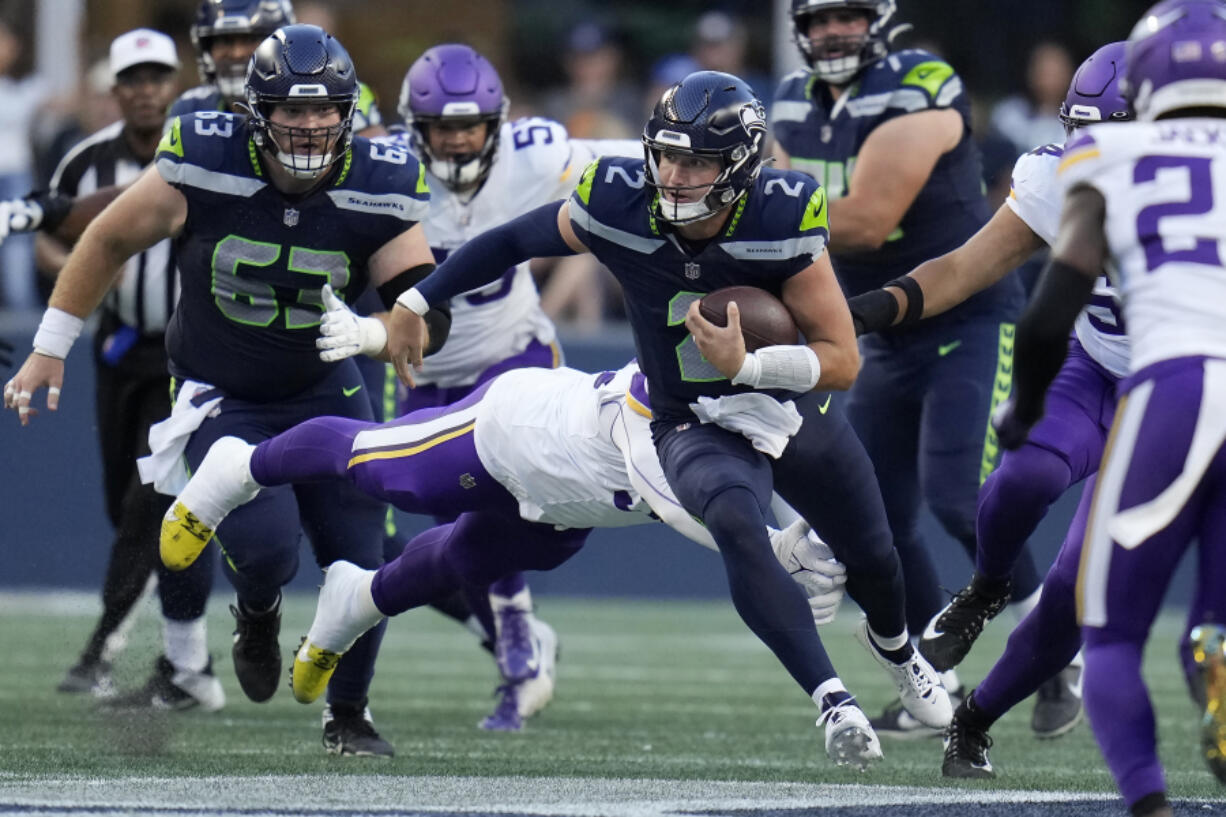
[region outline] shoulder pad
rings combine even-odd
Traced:
[[[527,117],[503,124],[499,135],[501,155],[497,161],[506,161],[512,153],[518,162],[528,167],[533,175],[548,175],[552,184],[562,172],[570,155],[569,138],[566,130],[559,122],[539,117]]]
[[[923,107],[946,107],[964,91],[962,81],[951,65],[941,58],[921,50],[913,49],[891,54],[878,64],[885,70],[880,76],[871,78],[878,82],[890,82],[897,88],[896,96],[902,95],[915,96],[917,101],[922,98],[925,103]],[[876,91],[886,91],[886,87],[877,87]]]

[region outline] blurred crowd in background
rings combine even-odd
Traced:
[[[417,0],[391,4],[362,0],[295,0],[298,21],[317,24],[337,35],[354,56],[360,77],[376,90],[384,118],[393,123],[400,78],[423,49],[443,41],[464,41],[491,57],[509,91],[512,117],[539,115],[561,121],[575,138],[636,137],[663,89],[695,70],[714,69],[742,76],[768,105],[780,75],[801,65],[792,42],[786,0],[731,0],[727,2],[620,0],[578,0],[563,5],[554,0],[456,0],[445,14],[438,5]],[[1101,43],[1126,37],[1129,26],[1149,0],[899,0],[899,18],[915,26],[896,45],[923,48],[947,58],[971,89],[989,204],[994,210],[1008,193],[1010,171],[1016,156],[1040,144],[1064,141],[1056,115],[1075,66]],[[196,0],[0,0],[0,200],[46,187],[59,160],[78,141],[118,118],[104,53],[112,37],[130,28],[145,26],[164,31],[178,42],[184,67],[178,81],[184,89],[199,83],[188,33]],[[545,310],[570,331],[593,331],[622,318],[614,281],[606,274],[551,276],[549,263],[540,264],[540,282]],[[0,310],[41,311],[53,281],[39,272],[32,236],[13,235],[0,246]],[[78,25],[62,31],[63,51],[53,57],[78,64],[76,88],[58,90],[45,74],[50,55],[36,53],[38,18],[64,8],[74,2]]]

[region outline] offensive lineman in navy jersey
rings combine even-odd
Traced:
[[[471,240],[453,252],[434,274],[401,296],[388,324],[392,336],[417,337],[429,305],[490,282],[499,272],[529,257],[592,252],[620,281],[652,405],[654,438],[664,471],[681,504],[707,526],[723,556],[735,606],[746,623],[770,648],[821,710],[828,754],[837,762],[864,764],[880,756],[880,746],[864,715],[842,686],[794,587],[772,556],[763,532],[772,486],[810,522],[848,566],[847,590],[868,613],[857,632],[872,655],[890,672],[913,717],[932,725],[947,723],[953,710],[934,672],[910,645],[905,623],[902,579],[869,460],[842,416],[830,413],[814,388],[846,389],[855,378],[859,362],[851,322],[824,248],[828,231],[825,190],[804,175],[762,168],[765,123],[761,105],[741,79],[719,72],[697,72],[665,91],[644,131],[645,160],[605,157],[589,165],[570,201],[547,205]],[[726,329],[701,318],[696,304],[703,294],[734,284],[751,284],[781,296],[808,342],[746,352],[736,312],[730,305]],[[406,383],[413,383],[408,363],[421,361],[414,344],[409,359],[392,358]]]
[[[318,351],[324,285],[350,300],[372,283],[389,303],[434,267],[420,222],[429,199],[421,165],[406,153],[351,136],[352,111],[359,93],[353,63],[340,43],[315,26],[282,27],[257,48],[247,77],[250,118],[211,112],[176,118],[161,143],[155,164],[90,225],[62,271],[29,358],[6,389],[24,425],[30,421],[30,395],[48,386],[48,410],[56,409],[67,351],[124,258],[163,238],[174,237],[181,276],[181,297],[168,331],[167,345],[176,386],[175,408],[145,475],[170,488],[196,468],[213,441],[226,434],[257,442],[304,419],[323,414],[371,419],[371,411],[354,362],[324,363]],[[268,493],[216,531],[238,599],[234,668],[245,693],[256,702],[269,699],[281,681],[280,588],[296,573],[298,540],[305,529],[321,566],[342,558],[372,567],[381,563],[383,505],[354,492],[319,485]],[[375,732],[365,703],[381,632],[373,629],[337,669],[324,714],[324,747],[339,754],[390,755],[393,748]],[[437,309],[428,320],[432,337],[441,345],[450,318]],[[372,339],[362,351],[380,355],[389,344]]]
[[[921,263],[958,247],[988,220],[978,153],[971,139],[969,102],[960,78],[948,63],[920,49],[890,53],[890,41],[900,27],[892,23],[895,0],[792,0],[795,39],[809,68],[784,77],[771,112],[780,165],[807,172],[825,184],[830,196],[830,248],[842,289],[851,297],[900,277]],[[998,445],[988,423],[990,409],[1009,394],[1013,323],[1024,296],[1015,274],[1010,275],[937,319],[908,330],[895,329],[861,338],[864,369],[847,399],[846,412],[874,464],[906,579],[909,627],[918,636],[944,604],[931,558],[916,531],[920,504],[924,501],[945,529],[975,558],[977,489],[997,463]],[[1012,598],[1034,604],[1040,579],[1027,551],[1013,570]],[[873,723],[884,735],[899,735],[920,728],[896,703]],[[951,671],[944,681],[952,691],[959,684]]]

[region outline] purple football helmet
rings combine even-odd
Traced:
[[[1059,117],[1069,135],[1078,127],[1105,121],[1117,121],[1133,119],[1127,102],[1120,89],[1124,66],[1126,42],[1118,41],[1101,47],[1082,63],[1073,76],[1065,101],[1061,105]]]
[[[424,158],[430,171],[452,190],[470,189],[483,181],[489,173],[497,151],[500,127],[505,118],[508,105],[500,78],[491,64],[471,47],[459,44],[445,44],[431,48],[415,61],[404,78],[397,109],[410,133],[411,142],[418,155]],[[430,148],[428,127],[444,121],[462,123],[486,122],[486,136],[480,151],[460,155],[438,156]]]
[[[1226,4],[1218,0],[1165,0],[1153,7],[1140,19],[1130,35],[1127,45],[1123,92],[1138,119],[1153,120],[1181,109],[1198,108],[1226,108]]]

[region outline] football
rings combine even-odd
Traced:
[[[717,290],[704,296],[699,303],[700,314],[707,320],[722,327],[727,325],[727,304],[734,300],[739,308],[742,332],[747,351],[752,352],[766,346],[796,344],[799,340],[799,331],[788,309],[778,298],[765,290],[749,286],[733,286]]]

